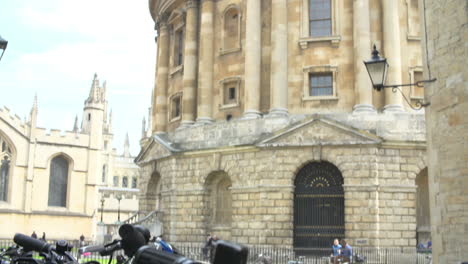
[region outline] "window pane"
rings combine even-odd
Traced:
[[[117,187],[119,183],[119,179],[118,176],[114,176],[113,179],[113,183],[114,187]]]
[[[331,0],[310,0],[310,7],[309,16],[310,26],[309,24],[310,30],[310,35],[314,37],[326,36],[330,36],[332,34],[331,29],[332,24],[331,19]]]
[[[134,177],[132,179],[132,188],[137,188],[137,179],[138,178]]]
[[[331,20],[317,20],[315,21],[311,21],[310,26],[310,35],[314,37],[326,36],[330,36],[331,34]]]
[[[122,182],[122,187],[127,188],[128,186],[128,178],[127,177],[123,177]]]
[[[331,18],[331,0],[311,0],[310,3],[310,18],[311,20],[322,19],[327,19]]]
[[[55,158],[51,162],[50,170],[49,191],[48,206],[58,206],[65,207],[66,205],[67,192],[68,172],[68,160],[60,156]]]
[[[8,190],[9,172],[9,161],[7,156],[5,156],[0,165],[0,200],[3,201],[7,201]]]
[[[310,96],[332,96],[333,94],[333,86],[332,73],[329,73],[325,74],[311,74],[310,77]]]

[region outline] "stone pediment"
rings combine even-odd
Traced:
[[[381,139],[377,136],[366,131],[359,130],[329,119],[321,118],[314,118],[286,128],[276,132],[274,135],[267,138],[258,143],[257,146],[262,147],[302,146],[333,145],[364,145],[381,143]]]
[[[170,146],[170,143],[163,139],[163,137],[159,135],[154,135],[143,147],[139,154],[135,159],[135,163],[144,163],[155,160],[171,156],[174,152],[178,152],[178,150]]]

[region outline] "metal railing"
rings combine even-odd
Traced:
[[[418,250],[415,248],[381,248],[353,247],[353,253],[363,255],[366,259],[365,263],[372,264],[424,264],[429,263],[429,259],[432,255],[431,250]],[[295,263],[310,264],[328,264],[330,259],[331,250],[323,249],[320,251],[314,251],[316,255],[310,256],[303,256],[297,255],[293,249],[287,248],[268,246],[249,246],[249,251],[248,264],[256,264],[259,254],[271,258],[273,264],[287,264],[291,261],[298,261]],[[208,261],[208,257],[203,254],[202,249],[204,245],[195,243],[175,243],[175,247],[184,255],[189,258],[201,261]],[[83,260],[96,260],[101,263],[106,264],[109,258],[100,256],[97,252],[85,257],[79,257]],[[15,244],[12,240],[0,240],[0,248],[7,248]],[[74,245],[72,252],[74,256],[78,256],[79,240],[70,241],[68,242]],[[92,245],[96,243],[90,241],[86,241],[86,245]],[[48,243],[54,244],[56,241],[48,241]],[[123,254],[123,252],[118,252],[115,255]]]

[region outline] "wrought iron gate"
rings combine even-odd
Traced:
[[[344,238],[344,201],[343,178],[338,168],[331,163],[323,162],[312,162],[303,167],[296,176],[295,185],[294,212],[294,247],[296,251],[301,254],[316,254],[326,248],[330,249],[334,238]]]

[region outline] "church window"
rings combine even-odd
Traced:
[[[128,186],[128,177],[126,176],[125,175],[122,179],[122,186],[123,188],[127,188]]]
[[[137,188],[137,178],[136,177],[132,177],[132,188]]]
[[[222,21],[223,25],[222,34],[222,40],[223,38],[221,53],[224,54],[239,51],[241,43],[240,38],[240,31],[241,27],[240,26],[241,20],[240,11],[237,5],[229,5],[224,12]]]
[[[10,174],[11,160],[12,156],[11,149],[7,142],[0,136],[0,144],[1,148],[0,155],[0,201],[7,201],[8,199],[8,195],[9,185],[10,177],[9,179]]]
[[[114,187],[118,187],[119,183],[119,177],[118,176],[114,176],[113,179],[113,185]]]
[[[68,184],[69,162],[62,156],[58,156],[53,158],[50,165],[49,193],[48,202],[48,206],[53,206],[66,207],[67,193]]]
[[[105,183],[106,181],[107,166],[105,165],[103,165],[102,170],[102,182]]]
[[[3,159],[2,161],[1,159],[0,174],[0,201],[7,201],[8,196],[8,190],[9,172],[10,162],[9,157],[5,155]]]
[[[331,0],[310,0],[309,23],[310,36],[315,37],[330,36],[332,33],[332,28],[331,5]]]

